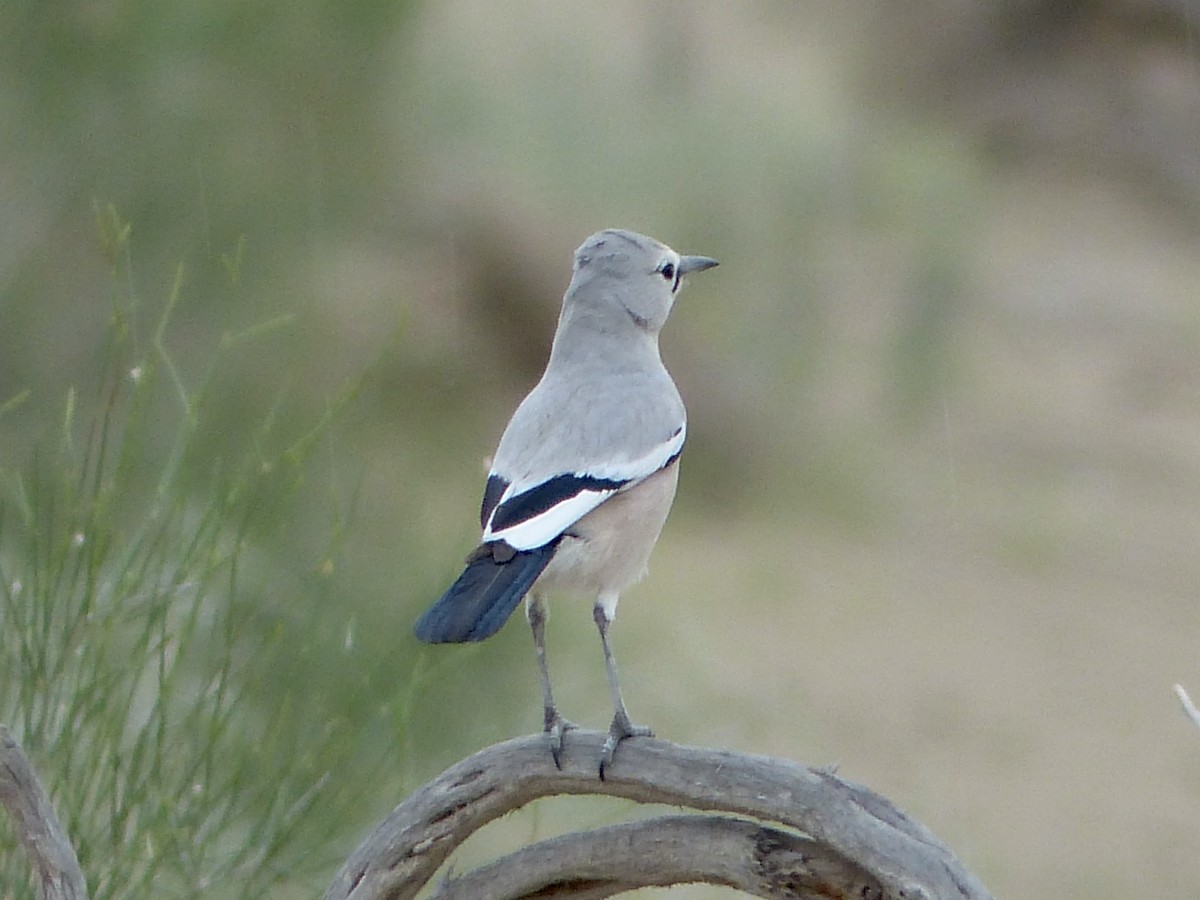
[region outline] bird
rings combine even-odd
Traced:
[[[544,374],[514,412],[494,452],[480,507],[481,538],[459,577],[414,624],[415,636],[424,643],[477,642],[494,635],[524,598],[541,683],[544,729],[555,765],[561,768],[564,733],[578,726],[559,713],[552,692],[545,649],[546,594],[561,592],[591,596],[614,713],[598,764],[603,780],[621,740],[654,734],[649,727],[632,724],[623,700],[609,634],[621,593],[642,579],[676,493],[679,459],[686,439],[687,421],[683,400],[660,355],[659,336],[686,277],[718,265],[710,256],[682,255],[649,236],[625,229],[606,229],[589,236],[576,251]]]

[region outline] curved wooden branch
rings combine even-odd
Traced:
[[[6,726],[0,724],[0,802],[7,810],[14,823],[18,835],[31,859],[41,887],[40,896],[46,900],[87,900],[86,883],[75,853],[64,830],[55,814],[49,798],[28,760]]]
[[[737,860],[716,865],[719,871],[696,870],[688,880],[719,880],[735,871],[753,875],[736,886],[765,896],[804,896],[801,881],[784,890],[785,881],[761,894],[769,870],[802,872],[804,859],[821,860],[809,870],[819,881],[809,892],[818,896],[849,896],[879,900],[954,898],[982,900],[991,896],[936,837],[881,796],[829,772],[771,758],[683,746],[656,739],[634,739],[622,744],[604,782],[597,779],[596,764],[605,733],[573,730],[568,734],[560,771],[555,768],[541,734],[497,744],[458,763],[405,799],[362,843],[334,879],[325,900],[376,900],[413,897],[459,844],[482,825],[537,798],[557,794],[599,794],[749,817],[800,831],[807,837],[734,819],[720,825],[694,823],[687,828],[720,830],[721,847],[736,847]],[[542,861],[542,889],[512,877],[508,893],[457,892],[456,886],[474,875],[441,884],[443,896],[518,897],[548,888],[537,896],[603,897],[642,883],[643,872],[557,867]],[[578,863],[580,842],[615,840],[622,834],[651,839],[630,825],[624,833],[604,830],[567,838],[559,847]],[[515,853],[506,862],[535,860],[551,841]],[[774,840],[793,859],[789,867],[772,861]],[[660,821],[680,834],[676,818]],[[493,868],[491,886],[501,887]]]
[[[537,843],[452,880],[444,880],[430,896],[430,900],[498,900],[515,897],[601,898],[637,888],[699,882],[729,886],[759,897],[785,896],[799,900],[826,900],[830,897],[881,897],[881,885],[860,869],[809,838],[746,820],[712,815],[685,815],[648,819],[571,834]]]

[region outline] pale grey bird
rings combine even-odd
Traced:
[[[622,697],[608,634],[621,592],[644,577],[649,557],[667,517],[676,489],[679,457],[686,435],[686,412],[678,390],[661,361],[658,338],[686,274],[717,266],[717,261],[703,256],[682,256],[656,240],[634,232],[614,229],[593,234],[575,252],[573,277],[566,291],[549,359],[542,378],[517,409],[501,437],[486,484],[481,509],[482,538],[461,576],[415,624],[416,637],[430,643],[480,641],[497,632],[523,597],[534,640],[544,702],[544,726],[556,766],[560,764],[564,731],[576,726],[558,712],[552,694],[544,646],[545,593],[558,590],[591,595],[615,712],[599,764],[602,779],[620,740],[653,732],[630,721]]]

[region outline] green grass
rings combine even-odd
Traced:
[[[338,560],[354,501],[319,477],[340,413],[353,399],[353,385],[310,420],[287,415],[283,398],[244,434],[222,423],[218,372],[239,354],[255,353],[287,323],[281,318],[226,337],[213,350],[208,370],[190,378],[170,354],[171,314],[182,300],[183,277],[158,309],[146,309],[123,287],[131,229],[109,208],[98,213],[103,247],[113,265],[115,289],[105,368],[90,388],[66,387],[58,424],[27,461],[0,468],[0,713],[35,764],[77,849],[93,897],[261,896],[290,885],[309,893],[327,878],[363,813],[362,799],[376,782],[377,760],[364,759],[356,738],[388,714],[355,664],[349,625],[329,597],[337,591]],[[0,826],[0,884],[32,886],[27,860],[7,826]],[[324,508],[322,532],[294,527],[298,512],[315,506]],[[231,284],[237,280],[237,260],[228,258]],[[0,412],[29,400],[18,394]]]

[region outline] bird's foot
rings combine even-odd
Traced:
[[[556,708],[550,707],[545,710],[544,723],[544,730],[547,736],[552,757],[557,768],[561,770],[561,757],[563,749],[563,739],[566,731],[577,728],[576,724],[560,715]]]
[[[608,735],[602,748],[599,767],[599,778],[604,781],[607,768],[611,765],[618,745],[622,741],[631,737],[654,737],[651,727],[636,725],[632,723],[623,709],[618,709],[611,723]]]

